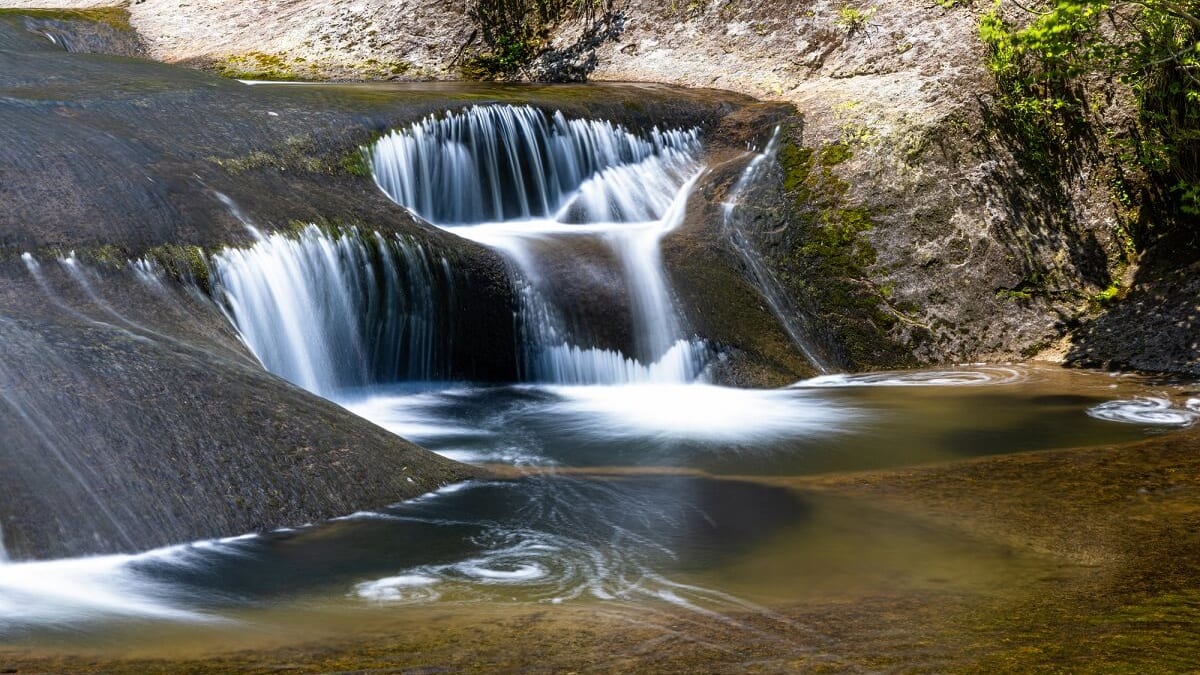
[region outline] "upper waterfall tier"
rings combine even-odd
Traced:
[[[568,222],[642,222],[657,219],[694,165],[700,148],[697,130],[653,130],[643,137],[605,120],[568,120],[559,112],[549,115],[529,106],[477,106],[439,118],[431,117],[381,138],[372,148],[371,162],[376,182],[389,197],[431,222],[446,226],[529,219],[553,219]]]

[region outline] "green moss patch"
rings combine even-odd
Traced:
[[[868,209],[852,204],[849,198],[852,186],[838,175],[837,168],[853,157],[853,149],[846,143],[835,143],[813,148],[787,141],[780,148],[778,159],[783,170],[783,185],[793,201],[792,208],[796,216],[792,226],[799,233],[793,239],[783,275],[794,297],[802,299],[814,309],[818,325],[826,326],[833,351],[840,351],[846,366],[854,367],[884,367],[906,365],[911,361],[904,350],[887,338],[887,333],[905,314],[890,302],[892,287],[876,285],[868,271],[876,261],[876,253],[866,234],[876,227],[873,215]]]
[[[166,244],[149,249],[144,257],[160,265],[170,277],[182,283],[195,283],[206,293],[211,293],[212,289],[209,255],[203,248],[193,245]]]
[[[303,79],[298,72],[297,64],[290,61],[283,56],[254,51],[244,54],[227,56],[213,63],[212,67],[218,74],[232,79],[253,80],[295,81]]]
[[[126,7],[106,7],[98,8],[70,10],[66,9],[0,9],[0,18],[11,17],[27,17],[35,19],[67,21],[83,21],[103,24],[119,31],[128,32],[133,32],[128,11]]]
[[[305,136],[294,136],[287,139],[282,146],[269,150],[257,150],[241,155],[230,157],[210,156],[208,160],[232,174],[237,175],[257,170],[272,168],[288,172],[330,175],[347,174],[358,177],[370,177],[369,157],[361,145],[340,153],[321,148],[313,137]]]

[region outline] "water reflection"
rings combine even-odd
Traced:
[[[138,555],[0,566],[0,634],[20,635],[35,629],[76,631],[114,621],[213,622],[236,610],[304,600],[334,605],[346,602],[513,601],[561,603],[566,600],[669,599],[698,601],[666,576],[678,571],[706,569],[807,516],[808,507],[798,494],[780,487],[670,475],[615,477],[532,475],[520,479],[466,483],[376,512],[360,513],[317,526],[170,548]]]

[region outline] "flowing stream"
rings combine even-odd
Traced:
[[[448,349],[442,336],[450,334],[448,308],[453,306],[453,277],[447,260],[431,255],[417,242],[352,231],[332,235],[310,225],[296,236],[256,234],[258,242],[248,249],[229,249],[215,257],[212,267],[230,316],[245,340],[267,369],[312,392],[331,397],[339,390],[382,382],[443,379],[449,376]]]
[[[680,225],[705,165],[702,135],[695,129],[636,132],[605,121],[575,120],[529,107],[481,106],[430,118],[381,138],[369,152],[379,189],[432,225],[492,247],[509,259],[519,297],[520,382],[487,386],[452,380],[451,334],[456,293],[454,263],[414,239],[309,227],[290,234],[260,234],[249,248],[226,250],[211,259],[215,296],[263,367],[440,454],[497,469],[498,478],[453,485],[421,498],[323,523],[130,555],[41,562],[9,562],[0,567],[0,642],[30,644],[135,644],[151,626],[167,645],[208,640],[225,648],[255,644],[245,625],[295,628],[302,615],[354,629],[345,609],[459,607],[489,603],[662,605],[712,616],[771,611],[771,604],[897,588],[980,593],[1017,586],[1049,563],[882,512],[780,487],[768,480],[828,472],[886,468],[996,454],[1134,440],[1200,419],[1200,399],[1135,379],[1030,367],[970,366],[952,370],[822,376],[779,390],[734,389],[705,383],[705,365],[717,355],[684,325],[660,258],[660,240]],[[610,257],[629,311],[623,346],[601,345],[599,326],[584,324],[564,298],[555,253],[578,248]],[[738,201],[772,156],[771,145],[749,162],[726,204],[725,221],[741,256],[753,263],[758,258],[737,231]],[[754,263],[749,268],[798,347],[820,365],[793,308],[776,292],[768,269]],[[162,282],[144,262],[134,269],[146,285]]]

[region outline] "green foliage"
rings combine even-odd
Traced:
[[[1092,301],[1096,304],[1102,306],[1108,304],[1120,296],[1122,289],[1120,281],[1114,280],[1109,286],[1092,297]]]
[[[1082,126],[1085,102],[1075,79],[1083,72],[1079,59],[1088,60],[1084,54],[1093,48],[1088,37],[1096,27],[1100,4],[1083,4],[1067,0],[1061,0],[1054,8],[1038,16],[1025,28],[1017,29],[1002,17],[998,6],[981,17],[979,32],[988,52],[988,65],[999,87],[999,106],[1005,115],[1007,124],[1021,140],[1030,165],[1046,172],[1053,172],[1061,150],[1069,144],[1071,136]]]
[[[255,51],[244,54],[227,56],[215,62],[212,67],[218,74],[233,79],[254,80],[291,81],[302,79],[293,67],[285,58],[279,55]]]
[[[536,54],[541,40],[532,36],[522,36],[511,34],[502,34],[496,38],[491,51],[476,56],[463,70],[478,79],[488,79],[497,75],[513,73],[530,60]]]
[[[1181,212],[1190,216],[1200,216],[1200,183],[1180,180],[1172,189],[1177,195],[1180,205]]]
[[[1029,300],[1033,297],[1033,293],[1029,290],[1022,288],[1015,289],[1003,289],[997,292],[997,298],[1002,300],[1015,301],[1024,301]]]
[[[1094,110],[1085,94],[1090,76],[1121,81],[1131,86],[1138,103],[1137,128],[1108,133],[1125,144],[1123,160],[1143,169],[1152,185],[1140,199],[1165,215],[1167,220],[1182,222],[1200,216],[1200,18],[1200,0],[1047,0],[1045,4],[1019,13],[1005,12],[999,3],[981,18],[978,32],[988,51],[988,64],[999,88],[998,106],[1008,127],[1020,138],[1029,165],[1043,168],[1050,178]],[[1114,198],[1127,208],[1133,202],[1123,179]],[[1021,26],[1013,16],[1027,18]]]
[[[685,5],[679,0],[671,0],[667,10],[674,15],[685,14],[689,17],[693,17],[698,15],[702,11],[703,7],[698,0],[689,0]]]
[[[1139,38],[1124,45],[1118,56],[1125,67],[1125,78],[1132,86],[1139,99],[1141,120],[1144,133],[1139,137],[1136,152],[1139,162],[1166,187],[1165,197],[1169,205],[1185,217],[1193,220],[1200,215],[1200,20],[1195,19],[1200,12],[1200,0],[1188,0],[1179,4],[1159,1],[1146,4],[1138,22]]]
[[[876,8],[872,7],[865,9],[860,9],[847,5],[838,9],[838,16],[835,23],[848,34],[852,35],[866,28],[870,20],[876,12]]]

